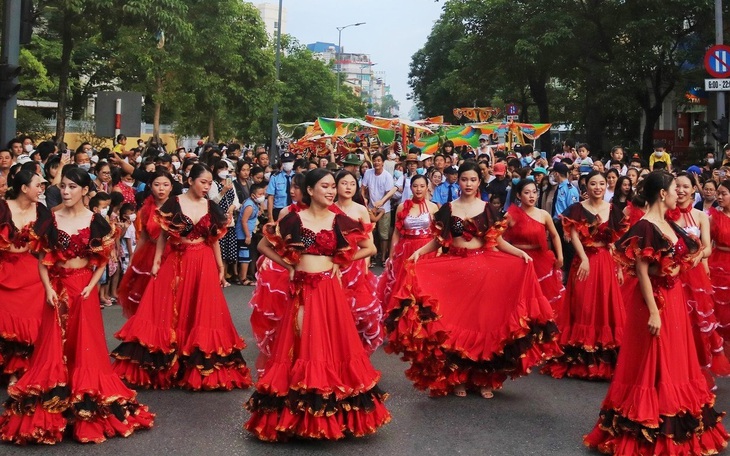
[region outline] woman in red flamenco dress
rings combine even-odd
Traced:
[[[556,249],[557,257],[548,246],[546,232],[550,237],[553,246],[560,246],[560,238],[549,213],[534,206],[537,201],[537,187],[533,180],[523,179],[513,187],[512,193],[519,204],[510,204],[506,216],[506,222],[507,228],[503,236],[505,240],[514,246],[524,251],[532,258],[534,267],[544,295],[555,310],[561,308],[565,288],[563,287],[561,270],[563,263],[562,249]]]
[[[252,310],[250,319],[253,335],[259,350],[259,355],[256,360],[256,369],[259,376],[263,375],[263,371],[270,356],[279,324],[289,304],[289,292],[290,288],[289,271],[265,256],[260,254],[257,262],[256,277],[256,285],[249,304]],[[279,214],[279,221],[291,212],[299,212],[309,207],[302,202],[302,188],[304,184],[304,175],[296,172],[291,179],[290,192],[292,204],[282,209]]]
[[[708,260],[711,282],[713,286],[715,306],[715,314],[719,325],[717,331],[724,341],[724,347],[726,354],[730,348],[730,180],[726,180],[719,185],[717,191],[717,198],[718,208],[712,207],[708,210],[710,217],[710,224],[711,238],[714,245],[712,252]]]
[[[48,211],[40,212],[33,231],[40,237],[45,252],[39,267],[41,280],[47,294],[39,334],[27,373],[8,389],[9,398],[0,421],[0,439],[18,444],[35,443],[53,444],[61,441],[67,427],[76,441],[100,443],[112,436],[130,436],[135,430],[153,427],[154,415],[135,400],[136,393],[125,386],[112,369],[109,360],[100,308],[97,285],[114,245],[114,231],[101,215],[93,213],[83,206],[83,197],[88,193],[91,182],[89,174],[79,168],[65,169],[60,186],[63,206],[55,215],[55,221]]]
[[[386,396],[376,385],[381,375],[372,365],[358,335],[349,305],[341,284],[339,267],[374,254],[375,248],[364,225],[330,209],[336,194],[336,184],[331,174],[326,169],[314,169],[306,175],[304,202],[311,207],[302,211],[290,213],[277,223],[265,226],[265,237],[259,245],[259,251],[290,272],[291,292],[289,304],[281,320],[270,358],[256,385],[256,390],[245,406],[252,414],[244,427],[259,439],[267,441],[281,441],[293,437],[320,439],[339,439],[348,435],[357,437],[373,433],[391,419],[383,403]]]
[[[138,242],[130,264],[118,287],[118,298],[123,310],[123,314],[127,317],[131,317],[136,311],[143,294],[152,276],[151,271],[153,265],[157,240],[161,232],[160,225],[156,222],[155,213],[168,199],[172,189],[172,176],[166,171],[159,170],[154,173],[150,183],[151,193],[145,200],[137,218],[137,226]]]
[[[28,368],[29,361],[39,330],[45,299],[45,291],[38,274],[38,259],[36,255],[40,247],[39,238],[36,232],[36,221],[49,219],[48,209],[42,204],[38,203],[38,198],[43,192],[40,176],[28,171],[20,171],[11,181],[12,190],[6,195],[7,201],[0,199],[0,374],[12,385]]]
[[[157,211],[156,218],[163,231],[158,239],[152,274],[154,278],[146,288],[137,311],[114,336],[123,341],[110,355],[115,358],[113,367],[122,378],[134,385],[164,389],[176,386],[193,390],[230,390],[234,388],[248,388],[251,384],[250,373],[241,354],[245,344],[234,327],[221,287],[225,278],[225,269],[220,255],[218,239],[224,234],[228,220],[217,205],[205,198],[212,182],[212,174],[204,165],[196,164],[190,169],[188,193],[175,198],[171,198]],[[167,245],[169,251],[166,261],[160,266],[161,256]]]
[[[687,310],[690,317],[698,359],[709,385],[713,391],[716,387],[713,376],[730,376],[730,363],[725,356],[723,338],[717,333],[718,323],[714,313],[713,291],[707,263],[703,260],[698,266],[681,271],[679,278],[683,288]],[[710,221],[705,212],[694,208],[694,176],[684,172],[677,174],[676,185],[678,198],[676,210],[667,211],[667,220],[674,222],[691,235],[701,242],[702,259],[710,256],[711,250]]]
[[[603,199],[606,187],[606,179],[600,172],[594,171],[588,174],[587,183],[588,200],[571,205],[561,216],[565,233],[569,233],[576,252],[569,274],[566,296],[562,306],[557,312],[557,323],[561,332],[560,343],[564,355],[549,361],[541,371],[556,378],[570,377],[595,380],[607,380],[612,377],[622,337],[625,313],[620,285],[623,283],[623,276],[611,254],[612,244],[626,232],[627,226],[623,214]]]
[[[369,270],[366,257],[345,265],[341,268],[343,288],[348,299],[360,338],[366,351],[370,355],[383,343],[385,333],[382,323],[382,305],[376,293],[377,277]],[[337,198],[335,204],[329,208],[336,213],[340,213],[352,219],[362,221],[370,233],[373,227],[369,222],[369,213],[363,202],[356,176],[351,172],[344,170],[337,173],[335,180],[337,188]],[[362,202],[355,202],[356,198]]]
[[[410,181],[411,191],[413,196],[399,205],[396,212],[396,220],[391,242],[390,255],[378,282],[378,293],[385,315],[400,304],[394,299],[393,292],[399,288],[406,276],[405,262],[414,252],[430,242],[434,237],[431,227],[433,216],[438,211],[438,206],[428,200],[428,179],[422,175],[414,175]],[[428,257],[434,257],[436,253],[431,253]],[[386,351],[390,350],[385,346]]]
[[[714,410],[715,397],[711,392],[701,371],[693,341],[693,334],[678,274],[681,270],[697,265],[702,255],[699,244],[678,226],[665,220],[666,211],[676,206],[677,194],[673,177],[665,172],[658,171],[647,175],[644,193],[650,206],[644,219],[635,224],[616,245],[616,256],[626,273],[637,277],[626,301],[627,316],[623,341],[614,376],[602,405],[597,424],[584,439],[584,444],[605,453],[624,456],[647,455],[715,455],[726,446],[729,436],[721,422],[723,414]]]
[[[418,389],[429,389],[431,396],[443,396],[450,392],[461,397],[467,395],[467,389],[476,389],[483,398],[493,398],[493,391],[500,388],[508,377],[517,378],[528,374],[535,365],[561,353],[556,341],[558,333],[550,304],[542,293],[531,259],[528,254],[512,246],[501,237],[505,224],[499,221],[491,205],[482,201],[478,195],[481,178],[480,170],[475,163],[465,162],[459,168],[458,175],[461,197],[441,207],[434,217],[433,230],[437,237],[415,252],[406,264],[407,276],[394,295],[399,304],[386,317],[389,350],[400,355],[412,365],[405,373]],[[448,253],[435,258],[423,258],[441,246],[448,247]]]

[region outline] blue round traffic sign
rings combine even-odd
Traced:
[[[725,78],[730,77],[730,46],[724,45],[715,45],[709,48],[705,55],[704,64],[705,62],[705,68],[709,74],[716,78]]]

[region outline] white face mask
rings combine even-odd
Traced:
[[[709,165],[713,165],[715,163],[715,159],[713,158],[709,158],[708,157],[707,162]]]
[[[258,197],[254,198],[254,201],[258,204],[263,204],[265,200],[265,197],[263,196]]]
[[[229,176],[228,170],[224,172],[219,172],[218,175],[219,178],[224,180],[228,178]]]
[[[105,217],[107,216],[109,211],[109,207],[105,207],[100,209],[100,214]]]
[[[390,160],[395,160],[396,156],[396,154],[394,153],[389,153],[387,157]]]
[[[271,172],[265,172],[264,175],[264,177],[266,181],[270,180],[271,174]]]
[[[172,162],[172,165],[173,167],[176,171],[180,169],[181,163],[179,162]]]
[[[293,170],[294,164],[293,162],[285,162],[287,163],[282,163],[282,167],[283,171],[288,173],[289,172]]]
[[[88,172],[90,169],[90,163],[83,163],[78,165],[80,169],[81,169]]]
[[[141,164],[142,162],[142,156],[137,156],[135,160],[135,161],[137,164]]]
[[[129,215],[129,221],[132,223],[134,223],[136,220],[137,215],[134,213],[133,213]]]
[[[662,151],[655,151],[654,154],[655,157],[659,158],[663,156],[664,152]]]
[[[24,149],[27,153],[31,153],[34,149],[32,144],[26,144],[28,145],[24,145]]]
[[[123,183],[129,187],[133,187],[134,186],[134,182],[132,181],[123,181]]]

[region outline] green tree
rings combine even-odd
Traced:
[[[184,51],[184,68],[181,74],[181,83],[174,100],[175,105],[176,131],[181,134],[206,134],[212,140],[219,138],[254,138],[265,126],[258,124],[266,108],[277,95],[278,89],[274,83],[273,51],[267,46],[268,39],[258,11],[252,4],[238,0],[220,0],[213,2],[205,0],[186,0],[188,4],[188,17],[195,32]]]

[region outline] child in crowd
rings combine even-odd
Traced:
[[[239,213],[235,226],[238,248],[238,257],[239,267],[238,271],[240,284],[248,286],[254,285],[256,283],[247,278],[248,271],[251,260],[251,248],[257,248],[252,243],[253,235],[256,230],[259,215],[261,211],[261,207],[266,197],[265,193],[266,187],[262,184],[252,184],[250,191],[250,196],[244,203]]]
[[[581,175],[586,175],[593,170],[593,161],[590,157],[590,152],[588,144],[583,143],[579,146],[577,151],[579,158],[575,161],[574,166],[578,168]]]
[[[121,267],[121,275],[124,275],[131,261],[132,256],[136,247],[136,231],[135,226],[136,216],[134,204],[126,203],[122,205],[120,212],[120,220],[122,224],[123,232],[121,240],[121,255],[120,259]]]
[[[111,203],[111,195],[105,192],[97,192],[89,201],[89,208],[92,212],[101,214],[108,222]],[[112,305],[108,295],[108,284],[109,280],[108,275],[108,268],[106,268],[99,282],[99,295],[101,307],[103,308]],[[113,251],[111,255],[115,255]],[[110,263],[112,260],[110,256]]]

